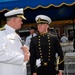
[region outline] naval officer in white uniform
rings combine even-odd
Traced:
[[[19,29],[20,28],[21,28],[22,23],[23,25],[22,19],[26,19],[24,16],[22,7],[21,9],[12,10],[4,14],[5,17],[7,18],[6,21],[7,22],[4,27],[3,30],[0,31],[0,75],[26,75],[26,64],[28,60],[29,62],[29,58],[30,54],[27,46],[22,46],[21,39],[15,32],[15,30]]]

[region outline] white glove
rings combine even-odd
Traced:
[[[41,59],[40,58],[36,60],[36,66],[39,67],[41,66]]]

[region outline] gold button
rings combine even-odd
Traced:
[[[39,45],[40,47],[40,44]]]
[[[40,47],[39,49],[41,49]]]
[[[50,40],[47,41],[50,42]]]
[[[48,47],[51,48],[51,46]]]
[[[41,49],[40,52],[42,52]]]
[[[41,58],[43,57],[41,56],[40,56]]]
[[[49,58],[51,57],[49,56],[48,56]]]
[[[47,53],[50,54],[50,53],[51,52]]]
[[[48,38],[49,40],[49,37]]]
[[[40,40],[39,38],[38,40]]]
[[[40,45],[40,42],[39,43]]]
[[[43,63],[45,67],[46,66],[49,65],[45,62]]]
[[[50,43],[49,44],[50,46]]]
[[[42,53],[39,54],[42,55]]]
[[[49,51],[50,53],[50,48]]]
[[[49,36],[48,34],[47,36]]]
[[[49,61],[51,60],[49,59],[48,59]]]

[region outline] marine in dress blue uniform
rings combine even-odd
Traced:
[[[58,71],[59,75],[62,75],[62,71],[64,68],[64,59],[63,61],[64,58],[61,46],[60,47],[60,43],[57,37],[57,36],[54,35],[47,32],[43,33],[43,34],[39,32],[39,34],[33,38],[31,39],[30,48],[30,52],[31,54],[30,59],[31,73],[33,75],[56,75]],[[48,24],[48,26],[51,22],[51,20],[48,16],[44,15],[37,15],[35,19],[37,24],[39,25],[39,24],[43,25],[44,24]],[[60,58],[58,62],[59,62],[58,66],[56,63],[56,52],[58,54],[59,58]],[[57,66],[58,69],[56,69]]]

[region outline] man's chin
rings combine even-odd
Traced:
[[[20,29],[22,27],[20,26],[18,29]]]
[[[15,29],[17,30],[21,28],[20,26],[19,28]]]

